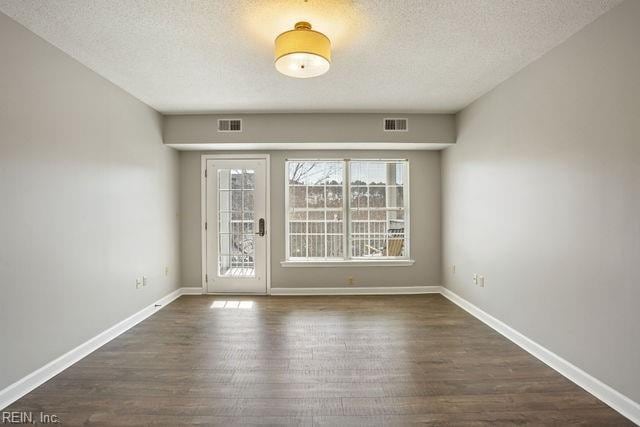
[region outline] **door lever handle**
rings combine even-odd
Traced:
[[[260,218],[258,224],[258,232],[256,232],[256,234],[262,237],[265,235],[265,222],[264,218]]]

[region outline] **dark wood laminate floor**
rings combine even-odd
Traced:
[[[13,404],[8,410],[44,412],[58,415],[64,425],[81,424],[110,425],[186,424],[355,425],[490,425],[533,424],[632,425],[628,420],[439,295],[403,296],[256,297],[184,296]],[[211,307],[214,302],[226,300],[244,302],[240,308]]]

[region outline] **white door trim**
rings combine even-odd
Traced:
[[[203,154],[201,157],[201,169],[200,173],[201,183],[201,285],[203,294],[209,294],[206,281],[207,269],[207,254],[206,250],[207,246],[207,234],[205,229],[206,215],[206,190],[207,182],[205,174],[208,160],[222,159],[229,160],[241,160],[254,159],[266,161],[266,169],[265,173],[266,177],[266,193],[265,197],[266,225],[266,292],[268,296],[271,292],[271,246],[270,242],[271,230],[270,187],[270,154]]]

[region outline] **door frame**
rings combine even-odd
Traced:
[[[270,238],[271,234],[270,185],[270,154],[257,153],[255,154],[202,154],[200,175],[201,179],[201,225],[201,285],[203,294],[219,294],[208,292],[206,277],[207,273],[207,233],[205,229],[205,225],[207,216],[206,205],[207,188],[206,169],[208,160],[222,159],[227,160],[266,160],[265,176],[266,182],[265,209],[266,245],[266,295],[271,295],[271,249]],[[255,295],[264,295],[265,293],[258,293]],[[223,294],[230,295],[228,292]]]

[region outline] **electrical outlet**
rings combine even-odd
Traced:
[[[164,272],[165,276],[169,276],[169,267],[167,266],[165,266],[165,268]]]
[[[143,287],[143,280],[140,278],[136,278],[136,289],[139,289]]]
[[[478,274],[474,273],[473,276],[473,283],[474,285],[478,285]]]
[[[352,285],[354,284],[354,280],[353,276],[349,276],[347,282],[348,280],[348,285]]]
[[[143,276],[142,281],[142,287],[147,286],[148,282],[148,278],[145,276]]]
[[[485,277],[481,275],[478,278],[479,285],[480,287],[484,287],[485,285]]]

